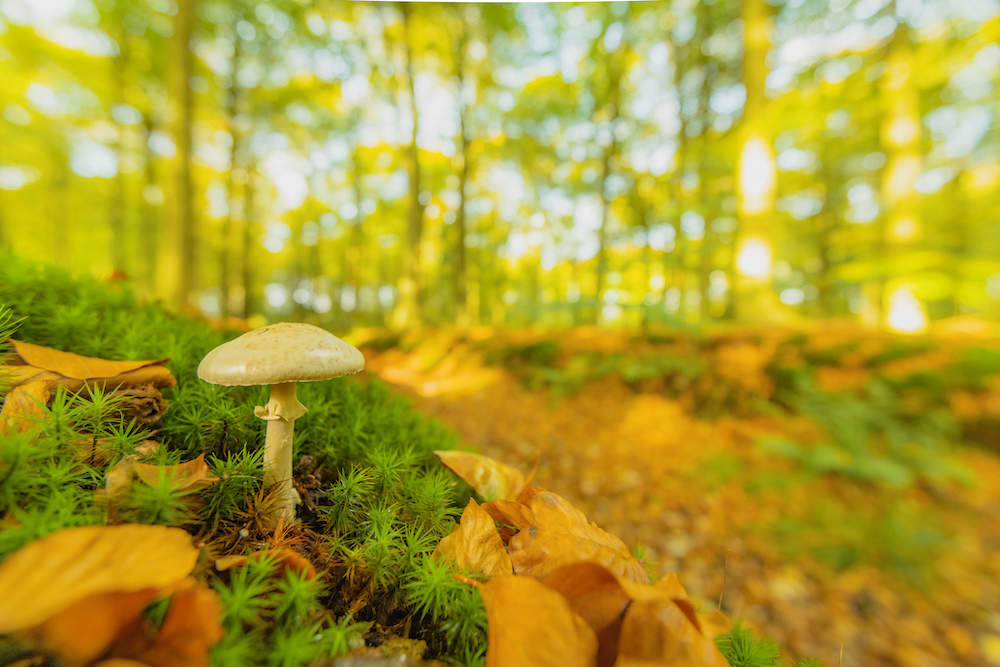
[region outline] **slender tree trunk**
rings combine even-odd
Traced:
[[[699,262],[697,273],[698,291],[700,295],[699,319],[705,319],[708,314],[710,277],[714,251],[709,223],[711,194],[708,185],[709,173],[707,161],[709,134],[711,130],[709,103],[712,90],[711,81],[711,58],[699,50],[703,75],[698,96],[698,119],[702,129],[698,142],[698,185],[695,199],[698,214],[702,216],[704,223],[703,233],[700,245]],[[713,34],[712,6],[702,3],[699,6],[699,21],[703,34],[707,38]]]
[[[683,293],[684,273],[684,264],[686,245],[679,222],[681,208],[680,204],[684,197],[681,183],[686,167],[689,142],[686,136],[688,125],[682,109],[678,111],[679,126],[677,144],[677,166],[675,172],[671,177],[671,193],[678,214],[672,216],[669,221],[674,233],[674,249],[663,253],[663,268],[665,281],[660,299],[666,312],[668,288],[676,287]],[[685,70],[684,56],[679,45],[674,44],[672,49],[674,61],[674,89],[680,91],[681,83]],[[669,275],[669,280],[665,279]]]
[[[881,141],[886,160],[882,176],[881,200],[883,211],[878,224],[877,253],[876,261],[879,267],[876,286],[872,291],[872,311],[869,315],[869,324],[885,325],[889,307],[887,294],[892,282],[900,277],[894,265],[902,254],[921,238],[923,230],[915,183],[922,170],[922,156],[920,148],[920,120],[919,99],[911,77],[912,48],[906,22],[900,22],[890,43],[886,59],[887,71],[881,78],[881,92],[885,115],[881,130]]]
[[[402,275],[399,281],[399,301],[393,316],[393,327],[398,328],[407,328],[420,325],[422,318],[420,303],[420,250],[422,240],[424,207],[419,200],[421,189],[421,177],[417,143],[418,125],[418,109],[415,91],[413,71],[412,42],[410,36],[412,18],[410,4],[402,3],[405,58],[412,119],[412,131],[411,140],[406,152],[406,161],[409,178],[409,187],[410,201],[406,240],[403,250]]]
[[[455,252],[454,285],[453,289],[455,302],[456,322],[461,327],[467,327],[473,319],[470,309],[470,303],[468,295],[468,281],[466,239],[467,232],[466,211],[466,185],[468,181],[470,153],[468,140],[466,136],[466,114],[464,56],[466,44],[467,25],[463,12],[459,39],[455,54],[459,93],[459,135],[461,162],[461,168],[459,174],[459,205],[455,222]],[[464,11],[464,5],[459,12]]]
[[[236,30],[232,63],[232,72],[229,90],[230,102],[228,113],[228,127],[232,140],[230,152],[230,168],[227,186],[228,201],[227,212],[223,222],[219,253],[220,289],[221,293],[220,306],[220,313],[223,318],[229,317],[231,297],[231,253],[230,240],[237,236],[237,213],[242,207],[238,195],[238,187],[237,180],[243,180],[245,188],[246,170],[238,165],[238,160],[242,158],[243,133],[239,130],[235,121],[243,102],[243,92],[237,82],[239,69],[241,62],[242,39]]]
[[[140,246],[143,246],[141,256],[145,257],[143,281],[150,295],[156,294],[157,284],[157,270],[159,266],[160,230],[160,212],[157,200],[150,201],[159,192],[154,164],[155,156],[150,146],[150,138],[155,128],[152,109],[147,109],[143,115],[144,137],[143,160],[143,196]]]
[[[734,314],[740,319],[768,318],[779,312],[780,306],[770,287],[771,266],[773,261],[772,234],[768,224],[773,215],[776,172],[766,113],[765,82],[768,71],[766,57],[770,46],[769,27],[769,10],[764,0],[744,0],[742,4],[745,37],[743,67],[743,79],[747,93],[740,129],[740,142],[737,179],[738,193],[737,272],[732,291]]]
[[[608,198],[607,187],[611,172],[611,159],[617,156],[619,151],[618,143],[614,133],[614,126],[619,114],[619,105],[620,91],[618,78],[620,74],[615,66],[616,54],[607,54],[610,61],[607,85],[607,108],[609,112],[609,125],[611,129],[611,140],[604,150],[601,163],[602,169],[600,193],[601,205],[601,222],[598,232],[598,256],[595,285],[595,305],[590,321],[595,324],[600,320],[602,308],[601,306],[608,268],[607,237],[611,203]]]
[[[127,205],[125,176],[122,169],[125,150],[124,134],[127,130],[125,125],[119,124],[117,130],[117,138],[115,144],[115,151],[117,166],[115,181],[116,191],[112,199],[109,220],[112,270],[126,273],[127,256],[125,232],[125,217]],[[118,33],[119,54],[114,60],[115,84],[115,97],[117,103],[125,103],[126,77],[129,70],[129,61],[128,39],[122,28]]]
[[[174,247],[177,255],[173,261],[176,272],[173,297],[176,306],[181,307],[187,305],[197,285],[196,231],[194,223],[193,198],[193,186],[191,172],[193,107],[193,98],[189,80],[192,74],[192,56],[189,44],[193,34],[196,0],[177,0],[177,11],[175,16],[168,69],[170,89],[175,115],[173,127],[174,140],[176,145],[176,166],[174,176],[174,191],[172,195],[171,226],[176,237]]]
[[[243,191],[243,221],[240,265],[242,290],[243,294],[242,317],[247,320],[254,312],[255,304],[253,284],[253,266],[252,261],[254,248],[251,230],[253,219],[254,174],[251,161],[248,155],[245,165],[246,180]]]

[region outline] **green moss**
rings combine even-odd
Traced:
[[[310,410],[296,422],[293,459],[311,479],[310,500],[299,508],[303,525],[296,538],[324,560],[329,575],[311,581],[290,569],[280,575],[266,558],[220,574],[208,567],[198,570],[221,595],[227,637],[211,651],[214,665],[305,665],[324,656],[343,654],[374,621],[387,628],[412,617],[410,635],[427,639],[437,656],[456,661],[480,654],[485,646],[485,615],[476,590],[453,582],[433,593],[434,611],[430,613],[412,597],[431,571],[429,555],[442,537],[451,531],[470,491],[442,469],[432,451],[454,448],[457,439],[438,423],[424,418],[380,381],[358,377],[299,385],[299,398]],[[0,436],[0,513],[10,519],[0,531],[0,560],[29,541],[66,527],[105,522],[105,510],[94,494],[105,485],[105,471],[147,437],[161,441],[161,451],[146,462],[164,465],[189,460],[203,453],[219,482],[193,490],[175,490],[166,476],[152,484],[137,483],[117,507],[118,520],[181,526],[207,543],[210,554],[252,553],[273,538],[261,516],[270,501],[262,486],[261,458],[265,424],[253,416],[253,407],[267,402],[267,387],[216,387],[196,379],[196,368],[204,354],[237,332],[215,332],[203,324],[174,316],[156,305],[140,305],[128,290],[87,279],[75,280],[59,270],[36,268],[5,256],[0,260],[0,336],[6,338],[21,317],[18,339],[71,352],[116,360],[171,358],[167,365],[179,384],[162,392],[171,405],[155,434],[122,420],[111,395],[98,392],[86,397],[57,391],[34,441],[31,433]],[[98,450],[110,450],[100,461]]]

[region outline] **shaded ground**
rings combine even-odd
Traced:
[[[788,656],[817,656],[827,665],[842,665],[1000,665],[999,562],[993,555],[1000,542],[1000,458],[982,446],[917,459],[883,443],[900,441],[893,430],[904,429],[904,448],[934,447],[932,413],[952,427],[950,442],[994,431],[993,410],[1000,414],[1000,378],[974,361],[994,348],[963,336],[914,343],[860,338],[845,346],[845,332],[730,332],[702,337],[633,338],[625,334],[583,329],[556,335],[491,331],[416,333],[401,339],[376,339],[368,332],[367,369],[414,396],[423,410],[442,419],[479,451],[527,471],[542,456],[535,483],[563,495],[600,526],[644,553],[659,572],[677,572],[687,591],[707,609],[717,605],[778,641]],[[865,445],[888,452],[870,472],[856,452],[848,465],[776,455],[762,440],[801,443],[803,452],[820,452],[841,421],[864,420],[853,413],[872,405]],[[873,392],[832,405],[833,424],[790,407],[781,389],[786,368],[813,378],[823,397],[851,395],[876,380],[890,383],[892,403],[886,409]],[[973,380],[948,380],[970,357],[978,373]],[[910,479],[900,483],[890,461],[903,460]],[[923,377],[946,378],[937,385]]]

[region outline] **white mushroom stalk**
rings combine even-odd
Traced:
[[[308,411],[297,399],[295,382],[272,384],[269,402],[264,406],[255,406],[254,415],[267,421],[264,460],[264,484],[266,488],[274,487],[279,506],[285,510],[290,507],[294,515],[294,507],[302,501],[292,484],[292,461],[294,422]]]
[[[282,515],[288,522],[295,517],[295,507],[301,500],[294,488],[292,471],[294,422],[308,411],[296,398],[296,383],[306,381],[321,381],[359,372],[364,368],[364,358],[356,348],[320,328],[306,324],[280,323],[251,331],[214,349],[203,359],[198,368],[198,377],[210,383],[228,386],[271,385],[271,394],[267,405],[255,407],[255,415],[267,421],[264,458],[264,483],[266,488],[273,488],[277,507],[275,521]]]

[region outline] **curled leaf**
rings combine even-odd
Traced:
[[[223,637],[224,632],[220,621],[221,607],[217,592],[203,585],[198,585],[182,588],[175,593],[152,646],[137,656],[140,661],[153,667],[209,667],[209,648]]]
[[[311,579],[317,577],[317,571],[310,561],[293,550],[284,548],[279,548],[256,552],[248,555],[233,555],[221,557],[215,561],[215,566],[218,571],[223,571],[244,565],[250,561],[259,559],[265,554],[274,558],[276,565],[284,571],[290,569],[303,574],[306,578]]]
[[[539,490],[531,497],[529,506],[535,519],[535,525],[522,530],[509,541],[509,552],[515,573],[528,575],[540,579],[562,566],[580,561],[593,561],[604,566],[614,575],[647,584],[649,579],[641,562],[634,558],[621,540],[596,526],[564,499],[551,492]]]
[[[596,667],[597,643],[594,632],[584,619],[577,615],[563,596],[530,577],[501,577],[479,586],[488,617],[488,646],[485,667]]]
[[[84,380],[95,378],[110,378],[148,366],[165,364],[169,359],[138,361],[113,361],[74,354],[21,341],[10,340],[17,353],[26,365],[53,372],[71,379]]]
[[[514,468],[491,458],[467,452],[449,451],[435,451],[442,464],[473,487],[478,494],[487,500],[515,498],[525,484],[525,475]]]
[[[514,570],[492,517],[477,504],[474,499],[470,500],[462,515],[459,527],[440,541],[432,556],[452,561],[459,570],[472,570],[489,578],[512,575]]]

